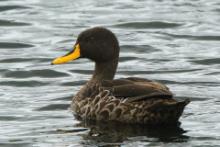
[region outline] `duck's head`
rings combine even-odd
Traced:
[[[52,61],[52,64],[60,64],[64,63],[81,58],[87,58],[97,63],[101,63],[108,62],[119,58],[119,44],[116,37],[115,36],[111,31],[105,28],[100,27],[96,27],[94,28],[88,29],[79,34],[79,35],[75,44],[72,51],[65,55],[57,58]]]

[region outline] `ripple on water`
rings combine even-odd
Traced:
[[[219,41],[220,40],[220,36],[216,36],[212,35],[214,36],[206,35],[201,36],[187,35],[181,35],[166,33],[160,33],[168,36],[169,36],[176,39],[185,39],[194,40],[198,40],[213,41]]]
[[[36,109],[38,111],[44,111],[59,110],[67,110],[70,106],[70,104],[49,104],[49,105]]]
[[[4,6],[0,6],[0,12],[5,11],[19,9],[27,9],[30,7],[18,5],[6,5]]]
[[[4,73],[4,77],[13,78],[27,78],[34,77],[49,78],[63,77],[70,76],[67,73],[61,72],[56,71],[48,69],[43,69],[45,70],[37,70],[21,71],[20,70],[14,71],[9,71]]]
[[[185,69],[181,70],[156,70],[152,71],[148,70],[120,70],[117,72],[121,74],[132,75],[137,75],[137,74],[139,75],[144,74],[142,75],[151,74],[162,74],[177,73],[185,73],[197,71],[202,70],[200,69]]]
[[[77,70],[70,70],[70,72],[75,73],[83,74],[87,75],[91,75],[93,72],[93,70],[83,70],[77,69],[79,70],[75,69]]]
[[[185,99],[189,99],[191,102],[196,101],[205,101],[210,99],[211,98],[203,97],[196,97],[190,96],[192,97],[180,96],[175,96],[175,99],[180,100],[180,101]]]
[[[220,64],[220,58],[210,58],[212,59],[207,59],[195,60],[191,60],[190,62],[203,65],[211,65]]]
[[[0,143],[0,146],[6,147],[10,147],[14,146],[15,147],[28,147],[32,146],[32,143],[16,143],[23,140],[10,140],[9,143]]]
[[[200,86],[204,85],[208,86],[211,85],[209,86],[219,85],[219,83],[218,82],[214,82],[206,81],[208,82],[202,81],[199,82],[195,81],[178,81],[164,80],[157,80],[158,82],[167,84],[171,84],[184,85],[197,85],[195,86],[200,85]]]
[[[30,61],[34,62],[32,61],[39,62],[45,62],[50,63],[51,62],[51,58],[10,58],[8,59],[4,59],[0,60],[0,63],[11,63],[26,62],[32,62]]]
[[[48,83],[44,82],[42,82],[34,80],[30,80],[26,81],[22,80],[23,81],[18,80],[20,81],[15,80],[11,81],[7,80],[9,81],[1,81],[0,84],[1,86],[5,86],[20,87],[36,87],[48,85]]]
[[[10,27],[11,26],[17,27],[22,26],[28,26],[32,24],[24,22],[20,22],[9,20],[0,20],[0,26]]]
[[[0,121],[12,121],[21,119],[21,117],[13,116],[0,116]]]
[[[158,49],[152,46],[148,45],[122,45],[121,47],[120,45],[121,51],[122,52],[128,52],[141,53],[145,53],[143,54],[150,53],[160,51],[160,49]]]
[[[158,29],[173,28],[177,27],[182,26],[182,24],[171,22],[154,21],[149,22],[129,22],[112,25],[115,27],[128,28],[143,29]]]
[[[1,48],[4,49],[8,49],[13,48],[11,49],[16,48],[30,48],[35,46],[30,44],[25,43],[11,42],[0,42],[0,50]]]
[[[119,58],[119,62],[124,62],[134,60],[140,60],[142,58],[137,57],[125,56],[126,57],[121,57]],[[143,57],[142,59],[144,59]]]
[[[59,100],[70,101],[72,99],[73,95],[72,94],[69,96],[64,96],[59,98],[51,99],[54,101],[58,101],[56,100],[61,101]]]
[[[65,82],[60,85],[67,86],[79,86],[83,85],[88,81],[84,80],[80,80],[80,81],[69,82]]]
[[[210,72],[212,73],[208,73],[205,75],[220,75],[220,72]]]

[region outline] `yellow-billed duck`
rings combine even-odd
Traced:
[[[177,124],[180,116],[181,116],[185,107],[189,102],[189,100],[178,101],[173,98],[173,95],[167,87],[160,83],[143,78],[133,77],[114,79],[118,63],[120,47],[116,36],[108,29],[100,27],[96,27],[94,28],[88,29],[79,34],[73,50],[65,56],[59,57],[53,60],[51,64],[60,64],[81,58],[87,58],[94,62],[95,62],[95,69],[93,75],[89,81],[81,88],[77,94],[73,97],[71,107],[75,116],[83,120],[108,121],[142,124],[156,125],[167,124]]]

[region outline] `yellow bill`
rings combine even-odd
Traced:
[[[78,44],[77,43],[73,51],[68,54],[64,56],[60,57],[57,58],[52,61],[52,64],[62,64],[76,59],[80,57],[80,45]]]

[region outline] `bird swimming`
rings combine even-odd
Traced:
[[[147,79],[136,77],[131,77],[116,79],[114,79],[118,64],[120,48],[119,43],[114,33],[107,29],[102,27],[95,27],[86,30],[80,33],[77,39],[72,51],[65,55],[57,58],[52,61],[52,64],[61,64],[81,58],[87,58],[96,63],[95,66],[94,72],[91,78],[79,91],[72,99],[71,108],[74,115],[83,120],[88,120],[101,121],[105,122],[110,121],[133,124],[159,125],[168,124],[178,124],[180,116],[181,116],[186,105],[190,102],[189,99],[179,101],[175,99],[168,87],[160,83]]]

